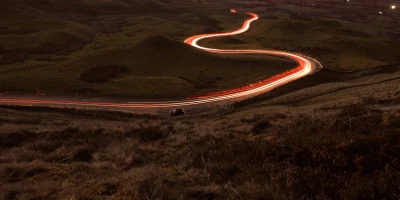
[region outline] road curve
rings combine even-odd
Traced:
[[[251,23],[259,18],[257,14],[253,13],[246,13],[252,17],[245,21],[242,27],[232,32],[209,34],[205,34],[193,36],[183,42],[194,47],[208,52],[220,54],[260,54],[287,58],[295,61],[299,64],[294,68],[290,70],[262,81],[239,88],[235,89],[212,93],[204,95],[191,97],[185,99],[173,101],[160,101],[150,102],[146,101],[140,102],[126,100],[94,99],[78,99],[66,98],[67,100],[60,97],[56,98],[45,97],[9,96],[0,96],[0,104],[6,105],[39,106],[64,107],[87,108],[91,108],[115,110],[127,110],[144,109],[153,110],[159,108],[168,108],[185,107],[202,106],[214,104],[225,104],[250,98],[267,92],[278,87],[316,72],[322,65],[315,59],[300,54],[281,51],[269,50],[235,49],[218,49],[203,47],[198,45],[199,41],[204,39],[218,37],[237,35],[245,32],[249,30]],[[236,13],[236,10],[231,10],[232,13]]]

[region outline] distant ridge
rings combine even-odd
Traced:
[[[130,50],[133,51],[137,54],[147,55],[148,54],[157,54],[158,57],[163,57],[167,58],[171,60],[178,59],[195,59],[202,58],[207,60],[210,59],[209,53],[202,51],[184,43],[180,41],[173,40],[167,37],[160,35],[153,35],[144,39]]]
[[[122,14],[142,13],[151,12],[164,12],[170,10],[169,6],[166,5],[167,1],[162,2],[157,0],[146,1],[142,0],[115,0],[111,1],[95,0],[83,0],[79,1],[65,0],[8,0],[5,2],[1,2],[0,4],[3,8],[7,8],[8,13],[18,13],[31,16],[62,15],[66,14],[71,15],[78,15],[93,16],[115,14],[121,15]]]

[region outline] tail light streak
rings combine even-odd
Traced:
[[[194,47],[208,52],[222,54],[262,54],[288,58],[297,62],[298,66],[293,69],[265,80],[258,83],[251,84],[241,88],[192,97],[179,101],[142,102],[112,103],[114,102],[84,101],[54,100],[42,98],[40,99],[31,99],[6,97],[0,98],[0,104],[15,103],[22,105],[41,105],[46,104],[65,106],[71,105],[76,106],[110,107],[127,108],[156,108],[177,107],[199,105],[208,103],[231,102],[250,98],[265,93],[280,86],[288,83],[313,73],[319,68],[323,66],[316,60],[303,55],[287,52],[271,50],[234,49],[218,49],[199,46],[197,43],[201,40],[209,38],[237,35],[248,31],[252,22],[259,19],[258,15],[253,13],[246,13],[252,17],[245,21],[242,27],[234,31],[225,33],[205,34],[193,36],[183,42]],[[236,10],[231,10],[231,12],[236,13]]]

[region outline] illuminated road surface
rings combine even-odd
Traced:
[[[259,82],[235,89],[207,94],[174,101],[159,101],[153,102],[145,101],[139,102],[127,100],[93,99],[78,99],[66,98],[66,100],[60,97],[56,98],[45,97],[7,96],[0,97],[0,104],[31,106],[33,105],[38,106],[66,107],[83,108],[97,108],[113,110],[151,110],[165,108],[188,107],[195,107],[219,104],[226,104],[250,98],[267,92],[278,87],[313,73],[317,70],[322,67],[320,63],[314,59],[300,54],[273,50],[231,49],[218,49],[202,47],[198,45],[199,41],[204,39],[217,37],[237,35],[245,32],[249,29],[252,22],[258,19],[258,15],[253,13],[247,13],[251,18],[245,21],[241,28],[232,32],[196,35],[185,40],[184,43],[191,45],[197,48],[208,52],[220,54],[262,54],[270,56],[274,56],[287,58],[295,61],[299,64],[294,68],[288,71]],[[232,13],[236,13],[236,10],[231,10]]]

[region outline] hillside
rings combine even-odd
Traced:
[[[234,88],[283,72],[295,66],[295,62],[271,58],[267,60],[260,58],[255,59],[249,58],[222,57],[203,52],[181,42],[172,40],[162,36],[149,36],[138,43],[127,47],[106,50],[76,59],[47,67],[39,67],[7,72],[0,75],[0,91],[16,91],[30,93],[34,93],[38,90],[48,95],[75,95],[137,97],[185,97],[198,94]],[[18,80],[24,80],[23,84]]]
[[[170,11],[170,8],[164,3],[154,0],[144,1],[133,0],[123,1],[104,1],[100,0],[92,1],[70,1],[48,0],[35,1],[25,0],[10,0],[1,3],[5,12],[1,12],[0,29],[0,64],[11,64],[17,62],[28,60],[32,55],[41,54],[53,54],[57,55],[64,54],[81,49],[83,46],[92,42],[95,35],[95,31],[108,32],[116,32],[121,31],[122,26],[127,22],[123,20],[129,16],[147,13],[161,13]]]
[[[319,60],[325,68],[338,71],[352,71],[399,63],[400,53],[400,41],[366,33],[349,27],[344,26],[339,22],[334,20],[301,18],[294,18],[287,20],[277,19],[268,19],[268,17],[261,17],[261,20],[255,22],[254,27],[248,33],[237,36],[233,40],[245,44],[250,44],[264,48],[275,49],[296,52],[300,52],[306,55],[310,55]],[[206,41],[202,44],[220,47],[230,45],[226,40],[217,39]],[[244,47],[247,45],[237,46],[238,47]]]
[[[0,64],[10,64],[26,60],[32,55],[37,54],[47,54],[56,55],[65,54],[80,49],[85,45],[92,42],[94,35],[94,31],[86,26],[68,21],[43,19],[33,19],[21,21],[19,19],[12,22],[2,19],[4,20],[0,20],[0,27],[4,27],[0,31]]]
[[[48,0],[33,1],[27,0],[10,0],[6,3],[7,7],[8,13],[19,13],[23,15],[32,15],[45,16],[54,15],[58,16],[69,15],[84,15],[93,16],[119,14],[126,14],[130,12],[143,13],[151,12],[168,11],[169,9],[167,5],[168,1],[148,0],[116,0],[112,1],[104,0],[84,0],[80,1]]]
[[[174,118],[167,117],[167,113],[138,115],[133,113],[125,113],[68,109],[7,107],[0,109],[0,154],[0,199],[51,198],[82,199],[95,198],[148,199],[283,199],[317,198],[332,199],[399,199],[400,169],[399,157],[400,145],[400,118],[399,95],[400,65],[387,68],[349,73],[344,76],[336,72],[318,73],[317,77],[300,80],[233,110],[213,109],[200,112],[188,111],[187,116]]]
[[[240,87],[287,70],[296,64],[289,61],[271,58],[261,59],[241,59],[230,57],[219,57],[198,51],[182,43],[185,38],[195,34],[222,30],[219,21],[200,11],[188,13],[195,9],[187,6],[183,8],[165,1],[74,1],[70,3],[63,1],[46,0],[37,2],[21,0],[8,1],[8,12],[2,13],[3,17],[0,21],[0,60],[0,92],[15,94],[36,94],[72,96],[98,96],[152,98],[182,97]],[[225,12],[232,26],[239,26],[245,16],[232,16]],[[212,13],[221,12],[208,8],[201,8]]]

